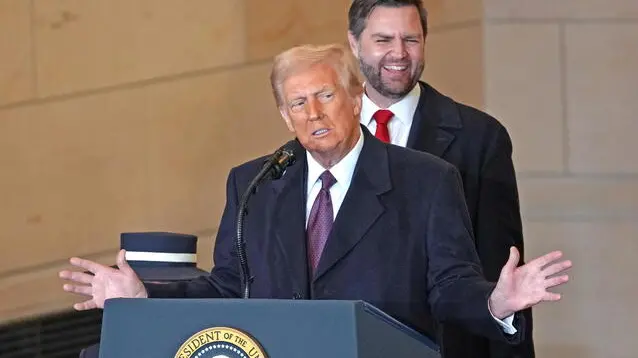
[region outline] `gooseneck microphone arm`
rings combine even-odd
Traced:
[[[244,239],[244,223],[247,212],[247,205],[250,198],[256,191],[257,186],[266,180],[279,179],[287,167],[295,163],[295,157],[291,141],[276,151],[264,164],[261,170],[250,183],[248,187],[243,194],[240,200],[237,216],[236,227],[236,247],[239,264],[242,292],[242,297],[246,299],[250,297],[250,286],[254,278],[250,273],[246,251],[246,243]]]

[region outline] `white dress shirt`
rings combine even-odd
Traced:
[[[340,161],[329,170],[336,180],[336,183],[330,188],[330,192],[333,209],[333,220],[335,219],[343,201],[346,193],[350,185],[356,164],[363,147],[363,134],[360,130],[360,138],[350,152]],[[307,192],[306,227],[308,223],[309,215],[315,200],[322,186],[320,176],[326,169],[312,157],[307,150],[308,175]]]
[[[394,113],[394,117],[388,122],[388,129],[391,143],[397,145],[406,147],[414,115],[419,102],[421,90],[418,84],[403,98],[386,109]],[[362,100],[362,105],[360,121],[374,135],[377,124],[373,117],[377,110],[384,109],[379,107],[364,93]]]

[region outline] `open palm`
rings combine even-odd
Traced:
[[[561,294],[546,291],[550,288],[568,282],[569,276],[562,273],[573,265],[570,260],[555,262],[563,256],[559,250],[537,258],[522,266],[518,267],[519,251],[512,247],[508,261],[503,268],[495,289],[490,297],[490,307],[494,315],[501,319],[521,310],[531,307],[543,301],[556,301],[561,299]]]
[[[117,263],[118,269],[102,265],[92,261],[74,257],[70,259],[70,264],[91,273],[69,271],[65,270],[60,272],[60,277],[73,283],[62,286],[65,291],[79,294],[90,297],[88,300],[74,305],[75,310],[85,310],[99,308],[103,308],[105,300],[112,298],[143,298],[147,297],[146,289],[133,270],[128,264],[125,259],[125,251],[121,250],[117,256]]]

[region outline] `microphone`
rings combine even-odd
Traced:
[[[250,198],[256,191],[257,186],[261,184],[263,181],[280,179],[285,171],[287,167],[294,164],[296,159],[294,149],[297,141],[293,140],[285,144],[276,151],[270,157],[266,159],[261,170],[253,179],[241,197],[237,216],[236,229],[236,246],[239,265],[243,296],[246,299],[250,297],[250,286],[254,278],[250,274],[245,247],[245,241],[243,236],[244,226],[244,219],[247,213],[247,205]]]
[[[254,181],[258,179],[258,183],[264,180],[273,180],[280,179],[287,167],[295,163],[296,158],[294,152],[293,145],[294,141],[290,141],[280,148],[269,158],[265,162],[261,172],[255,177]],[[264,173],[262,178],[259,174]]]

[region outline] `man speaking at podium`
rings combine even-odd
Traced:
[[[569,281],[564,271],[572,265],[570,261],[560,261],[561,252],[551,252],[518,268],[519,252],[513,247],[496,284],[485,281],[473,243],[471,226],[458,174],[453,166],[432,155],[384,143],[374,137],[359,122],[363,89],[350,50],[338,45],[295,47],[275,57],[271,81],[277,105],[288,128],[297,138],[289,144],[297,159],[279,179],[265,181],[251,198],[244,231],[248,265],[254,277],[251,298],[365,300],[426,335],[434,336],[433,323],[437,320],[457,322],[480,335],[513,343],[520,339],[523,318],[517,312],[542,302],[560,300],[560,295],[546,290]],[[263,157],[231,169],[227,183],[227,200],[217,236],[214,257],[215,266],[210,274],[184,283],[157,285],[142,283],[126,262],[124,250],[117,255],[118,270],[79,258],[71,258],[72,265],[92,273],[62,271],[59,276],[72,282],[63,286],[66,291],[88,296],[89,300],[73,305],[78,310],[102,308],[106,299],[118,297],[141,298],[242,298],[240,267],[235,242],[237,213],[240,197],[264,165]]]

